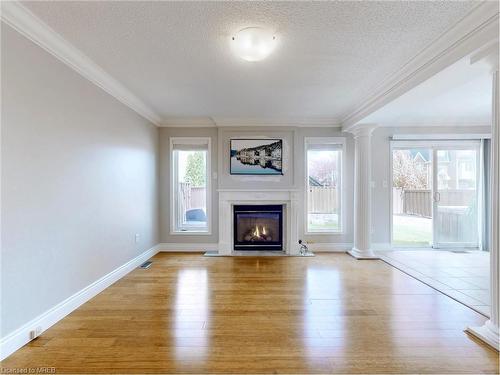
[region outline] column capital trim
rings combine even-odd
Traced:
[[[355,138],[365,136],[371,136],[372,132],[379,126],[376,124],[357,124],[344,131],[346,131],[353,134]]]

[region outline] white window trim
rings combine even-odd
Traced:
[[[346,137],[305,137],[304,140],[304,205],[304,211],[303,215],[304,219],[304,235],[324,236],[339,235],[344,234],[345,222],[345,170],[346,148]],[[341,145],[342,152],[340,165],[341,167],[340,205],[341,203],[340,212],[340,220],[339,224],[340,226],[338,230],[315,232],[308,231],[308,157],[307,153],[309,144],[328,144]]]
[[[212,201],[211,170],[212,157],[211,142],[211,137],[170,137],[170,148],[169,152],[170,158],[170,235],[179,235],[183,236],[196,235],[196,236],[203,235],[212,235]],[[176,166],[174,162],[173,152],[174,150],[174,144],[190,144],[194,145],[207,144],[206,173],[206,203],[207,231],[176,231],[175,228],[176,212],[174,200],[175,185],[176,177],[175,179]]]
[[[434,247],[434,242],[435,238],[434,234],[435,228],[433,223],[431,243],[427,246],[401,245],[394,244],[393,201],[393,151],[398,149],[419,148],[428,149],[432,150],[432,162],[434,163],[434,148],[445,149],[468,149],[472,147],[479,149],[479,155],[476,161],[476,170],[479,175],[479,182],[477,187],[478,193],[478,234],[479,238],[478,245],[480,250],[483,250],[482,236],[484,208],[483,185],[484,162],[483,161],[483,144],[481,140],[477,139],[470,140],[452,139],[448,137],[444,140],[440,140],[422,141],[426,138],[422,136],[418,139],[414,140],[406,140],[409,138],[394,138],[390,142],[389,153],[389,158],[390,162],[389,169],[389,210],[390,216],[389,224],[391,249],[404,248],[409,249],[413,248],[422,249],[428,248],[439,249]],[[432,171],[433,175],[432,179],[434,184],[436,177],[434,174],[435,169],[433,165]],[[488,136],[483,139],[489,139],[492,137]],[[434,186],[432,186],[432,192],[434,192]],[[455,244],[450,247],[458,247]]]

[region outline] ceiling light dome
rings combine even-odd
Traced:
[[[232,37],[231,44],[233,50],[236,55],[247,61],[253,62],[262,60],[271,54],[276,46],[276,36],[270,31],[264,28],[258,27],[249,27],[241,30],[235,35]]]

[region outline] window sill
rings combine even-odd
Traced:
[[[336,235],[342,235],[346,233],[342,231],[323,232],[306,232],[308,231],[304,232],[304,235],[329,235],[327,236]]]
[[[190,235],[197,235],[195,236],[203,235],[207,236],[212,234],[211,232],[207,232],[189,231],[178,231],[180,232],[174,231],[170,231],[170,235],[179,235],[183,236]]]

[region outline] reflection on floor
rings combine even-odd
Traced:
[[[314,257],[205,257],[201,254],[161,253],[153,257],[153,264],[148,270],[136,269],[88,302],[1,363],[2,370],[53,367],[57,373],[284,373],[292,374],[321,373],[473,373],[498,373],[498,353],[465,333],[465,327],[482,325],[487,319],[478,313],[381,261],[359,261],[345,254],[318,254]]]
[[[489,253],[482,251],[467,251],[421,250],[402,250],[381,253],[383,260],[447,295],[489,317],[490,311],[489,276]]]

